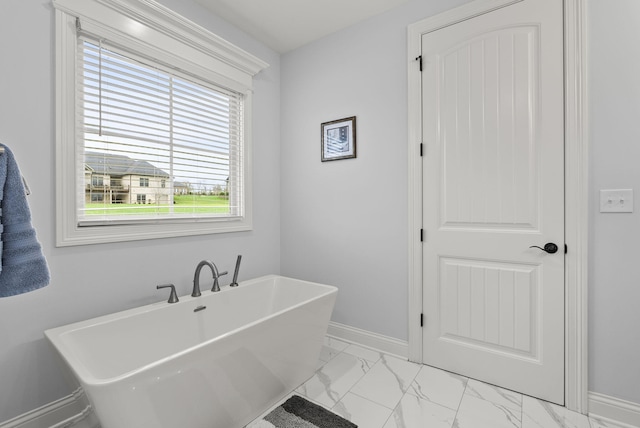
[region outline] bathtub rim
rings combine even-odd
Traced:
[[[219,293],[233,292],[235,288],[223,285],[220,292],[204,294],[198,297],[187,295],[181,296],[178,303],[170,304],[165,301],[153,303],[103,315],[45,330],[44,335],[82,385],[98,386],[107,385],[125,380],[138,374],[195,351],[216,342],[287,312],[291,311],[310,303],[337,294],[338,290],[335,286],[313,282],[275,274],[270,274],[239,282],[239,287],[248,287],[264,281],[274,281],[278,279],[291,280],[304,284],[308,284],[327,289],[323,292],[312,297],[231,330],[212,338],[121,374],[105,378],[96,377],[78,357],[73,352],[70,346],[64,341],[64,336],[78,330],[108,323],[115,320],[157,311],[169,306],[199,302],[212,297]]]

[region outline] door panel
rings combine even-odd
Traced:
[[[441,257],[440,291],[441,300],[439,310],[444,316],[439,334],[441,339],[490,352],[509,353],[519,356],[537,357],[535,324],[538,318],[536,302],[538,298],[537,273],[538,268],[533,266]]]
[[[441,83],[438,109],[443,115],[441,120],[444,164],[442,189],[443,226],[480,227],[506,226],[531,229],[537,227],[537,182],[535,166],[528,154],[534,148],[533,118],[530,114],[530,103],[535,104],[539,89],[533,64],[538,64],[536,46],[536,28],[516,27],[495,31],[487,35],[473,39],[443,53],[439,60]]]
[[[425,324],[423,354],[425,363],[561,404],[564,398],[564,257],[562,250],[552,255],[531,246],[554,242],[562,249],[564,241],[564,182],[563,55],[562,3],[555,0],[524,1],[424,35],[422,40],[423,74],[423,139],[426,149],[423,159],[423,223],[426,233],[423,255]]]

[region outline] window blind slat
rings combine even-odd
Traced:
[[[201,216],[223,216],[234,218],[242,214],[242,159],[242,95],[206,82],[196,82],[128,57],[126,53],[87,37],[80,40],[79,49],[83,66],[78,72],[83,85],[80,94],[82,117],[78,127],[83,136],[85,159],[84,181],[86,189],[85,204],[79,209],[78,216],[81,224],[104,221],[120,221]]]

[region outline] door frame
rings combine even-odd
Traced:
[[[568,248],[565,258],[565,407],[571,410],[586,414],[588,410],[587,317],[588,215],[588,139],[586,36],[587,13],[585,0],[564,0],[564,62],[565,110],[565,242]],[[408,226],[408,355],[410,360],[422,363],[422,328],[420,323],[422,311],[422,194],[422,163],[420,149],[422,130],[422,101],[421,74],[417,59],[421,54],[421,35],[524,0],[474,0],[469,3],[415,23],[408,26],[408,196],[409,217]]]

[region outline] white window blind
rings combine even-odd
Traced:
[[[78,40],[78,81],[80,85],[77,102],[78,147],[76,151],[82,158],[77,164],[78,189],[77,218],[79,226],[195,219],[223,220],[241,217],[244,209],[243,180],[243,95],[183,73],[165,65],[83,34]]]

